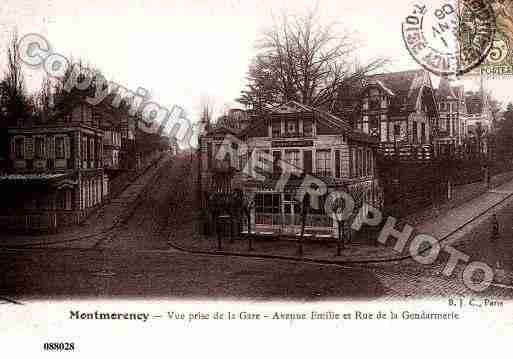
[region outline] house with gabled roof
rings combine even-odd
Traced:
[[[437,127],[439,115],[433,87],[429,73],[423,69],[371,75],[352,81],[340,89],[338,104],[335,112],[342,114],[349,118],[356,129],[377,138],[382,149],[400,145],[408,145],[431,150]]]
[[[436,97],[439,108],[440,115],[438,125],[438,131],[435,145],[438,153],[442,155],[457,152],[463,144],[466,133],[466,122],[465,120],[467,113],[464,88],[463,86],[453,86],[447,77],[442,77],[436,92]]]
[[[222,126],[212,128],[201,136],[201,184],[206,194],[217,191],[227,192],[239,189],[254,199],[251,228],[264,232],[295,236],[300,230],[300,204],[297,198],[307,176],[315,178],[323,183],[327,189],[317,208],[310,208],[306,220],[306,231],[308,235],[319,237],[330,237],[336,234],[336,224],[324,211],[324,201],[329,192],[340,190],[357,194],[358,199],[379,209],[383,203],[382,192],[378,179],[376,167],[376,156],[378,139],[352,127],[348,120],[319,109],[291,101],[250,118],[249,125],[240,131]],[[291,176],[283,176],[286,171]]]

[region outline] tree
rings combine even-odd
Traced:
[[[6,51],[7,57],[7,69],[0,84],[1,111],[5,121],[10,124],[19,119],[23,119],[29,116],[33,113],[33,106],[32,99],[26,94],[24,75],[22,71],[22,63],[19,52],[18,43],[18,36],[16,32],[13,32]]]
[[[317,8],[309,11],[304,15],[290,15],[283,12],[280,19],[262,33],[260,38],[257,42],[257,53],[249,68],[247,79],[247,89],[242,92],[239,102],[258,111],[264,111],[267,106],[274,106],[292,100],[308,105],[333,110],[335,106],[339,89],[347,81],[357,79],[381,67],[387,62],[383,59],[376,59],[364,65],[359,64],[354,58],[354,54],[357,48],[357,42],[348,34],[338,34],[335,22],[324,26],[317,13]]]
[[[513,104],[509,103],[502,119],[498,121],[496,125],[497,129],[495,133],[494,150],[494,157],[498,163],[496,165],[500,167],[506,166],[507,168],[511,168],[513,157]]]
[[[32,100],[27,94],[25,90],[25,84],[24,75],[22,71],[22,64],[19,52],[18,43],[18,36],[16,32],[13,32],[9,41],[6,53],[7,55],[7,69],[4,74],[4,76],[0,83],[0,125],[1,129],[0,140],[0,167],[4,167],[9,148],[7,129],[8,125],[15,125],[16,121],[30,117],[33,113],[33,105]]]

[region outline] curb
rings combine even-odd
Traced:
[[[351,261],[343,260],[336,261],[327,259],[318,259],[306,257],[288,256],[265,254],[258,254],[223,251],[212,251],[187,248],[174,244],[170,239],[167,244],[173,249],[192,254],[194,254],[240,257],[247,258],[276,259],[318,264],[345,265],[365,264],[384,263],[389,263],[403,261],[412,259],[412,254],[400,256],[393,258],[371,259]],[[513,197],[513,193],[512,192],[499,201],[465,222],[438,240],[438,243],[441,243],[466,226],[512,197]],[[418,254],[422,254],[431,249],[428,247],[418,252]]]

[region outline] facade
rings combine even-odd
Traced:
[[[376,159],[377,139],[360,131],[353,130],[347,121],[323,111],[294,102],[289,102],[263,115],[252,117],[250,125],[241,131],[223,127],[213,128],[201,137],[201,183],[205,192],[241,190],[253,199],[255,204],[251,218],[251,226],[255,231],[294,236],[299,233],[301,226],[301,205],[297,198],[298,192],[305,190],[306,183],[314,179],[323,183],[327,189],[320,198],[317,208],[310,207],[306,219],[306,233],[311,236],[332,237],[337,233],[336,223],[324,212],[324,201],[329,192],[339,190],[352,193],[362,201],[380,208],[382,203],[382,193],[377,176]],[[286,171],[290,176],[284,184],[280,180]]]
[[[407,71],[366,76],[362,80],[354,82],[339,91],[339,101],[336,112],[342,114],[352,120],[354,128],[366,134],[376,137],[380,143],[380,149],[386,154],[394,153],[400,146],[409,146],[427,152],[431,152],[439,116],[431,80],[428,72],[424,70]]]
[[[108,191],[108,178],[104,175],[103,160],[103,144],[104,132],[100,127],[99,120],[93,113],[93,109],[89,104],[77,102],[60,111],[43,123],[34,123],[29,120],[20,120],[18,124],[8,129],[10,147],[9,166],[6,172],[0,176],[0,191],[5,204],[0,215],[0,227],[4,228],[34,230],[53,231],[62,226],[81,222],[93,208],[101,204]]]
[[[485,95],[481,91],[474,93],[467,93],[465,98],[467,113],[464,118],[465,124],[465,129],[466,145],[469,149],[471,151],[484,154],[488,153],[488,135],[493,132],[493,117],[491,107]]]
[[[463,86],[452,86],[446,77],[442,77],[436,94],[440,116],[438,124],[438,132],[435,140],[437,152],[443,155],[460,152],[463,148],[465,142],[467,125],[467,109],[464,88]]]
[[[96,117],[100,126],[103,131],[103,165],[106,170],[117,170],[121,169],[122,139],[122,122],[121,113],[112,110],[101,104],[94,107],[93,116]]]
[[[471,153],[482,153],[484,154],[488,152],[488,134],[492,133],[493,129],[493,117],[491,108],[482,90],[478,92],[465,92],[463,86],[452,86],[446,77],[441,79],[436,95],[439,107],[440,115],[440,120],[438,126],[438,134],[436,140],[436,147],[438,152],[442,154],[454,153],[458,154]]]

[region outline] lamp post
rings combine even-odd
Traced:
[[[341,253],[344,248],[345,232],[345,223],[343,215],[344,210],[344,206],[338,201],[334,203],[334,207],[333,216],[337,223],[338,230],[337,249],[337,256],[341,256]]]

